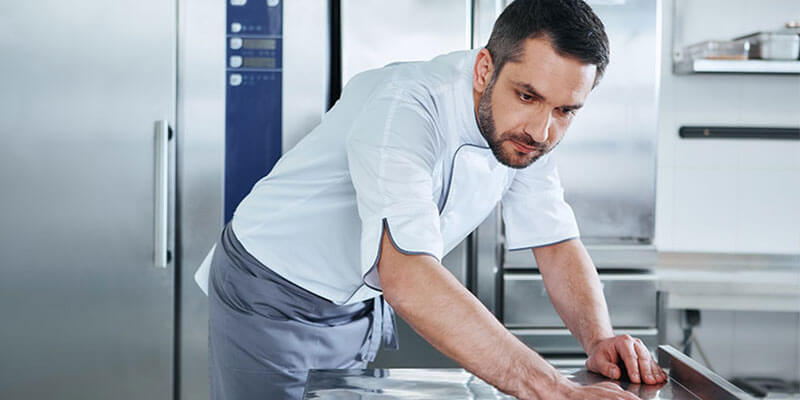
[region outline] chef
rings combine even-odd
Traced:
[[[486,48],[445,54],[426,62],[398,63],[357,75],[345,86],[340,100],[296,147],[286,153],[240,204],[208,259],[211,270],[200,269],[198,277],[207,282],[210,304],[210,379],[212,399],[300,399],[309,368],[364,368],[381,347],[397,349],[395,311],[436,348],[485,381],[520,399],[637,398],[611,383],[582,387],[572,384],[538,354],[515,338],[439,261],[501,204],[509,249],[532,249],[554,307],[588,354],[587,369],[612,378],[647,384],[663,382],[666,378],[640,339],[613,334],[598,275],[581,241],[572,210],[564,199],[552,153],[608,64],[608,40],[598,16],[581,0],[516,0],[499,16]]]

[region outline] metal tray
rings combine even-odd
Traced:
[[[794,60],[800,58],[800,36],[794,33],[788,32],[759,32],[734,39],[737,41],[744,42],[749,42],[749,58],[754,59],[777,60]]]

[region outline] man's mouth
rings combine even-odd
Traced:
[[[509,139],[512,144],[519,152],[524,153],[531,153],[539,150],[537,147],[529,146],[512,139]]]

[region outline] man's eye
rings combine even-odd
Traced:
[[[533,96],[523,93],[519,93],[519,95],[520,99],[524,102],[529,102],[533,100]]]
[[[562,114],[568,116],[574,116],[577,110],[573,109],[566,109],[562,108],[560,110]]]

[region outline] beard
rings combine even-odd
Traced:
[[[496,77],[492,77],[485,91],[480,98],[478,106],[478,123],[479,129],[489,145],[496,159],[502,164],[515,169],[521,169],[530,165],[552,149],[547,148],[545,143],[534,141],[529,135],[522,133],[508,132],[498,135],[496,131],[495,123],[492,110],[492,95]],[[526,153],[514,150],[508,150],[503,148],[503,143],[508,140],[512,140],[534,148],[536,150],[531,153]]]

